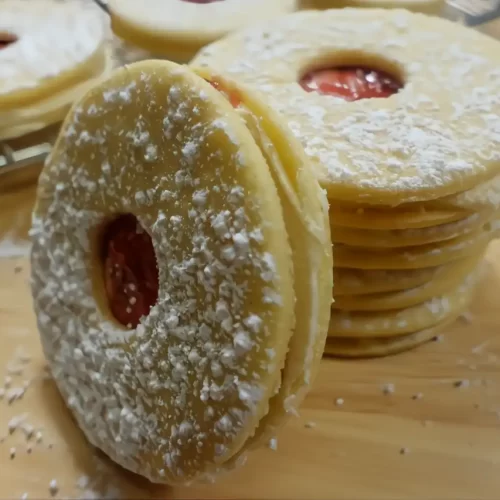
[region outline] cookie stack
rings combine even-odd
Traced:
[[[259,90],[282,117],[302,144],[329,199],[335,270],[334,300],[326,353],[344,356],[364,356],[388,354],[420,344],[452,321],[468,306],[478,279],[478,267],[488,243],[496,234],[496,219],[500,196],[500,43],[470,29],[445,20],[403,10],[347,9],[301,12],[232,35],[202,50],[191,64],[229,75]]]
[[[107,6],[111,16],[113,31],[122,42],[129,61],[147,58],[164,58],[178,62],[187,62],[204,46],[231,32],[256,22],[268,20],[277,16],[295,11],[297,7],[297,0],[254,0],[250,2],[243,0],[148,0],[144,3],[133,0],[109,0]]]
[[[95,5],[77,2],[63,3],[53,0],[41,0],[34,2],[11,0],[0,1],[0,140],[16,138],[44,129],[51,125],[62,121],[74,100],[79,97],[100,79],[105,77],[111,69],[111,57],[105,42],[108,28],[107,21]]]

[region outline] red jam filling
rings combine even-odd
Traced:
[[[134,328],[139,324],[141,317],[149,314],[150,308],[157,302],[159,284],[157,262],[151,238],[147,232],[141,227],[135,216],[128,214],[120,216],[114,220],[105,228],[102,243],[102,256],[104,267],[104,277],[105,289],[111,311],[117,321],[128,328]]]
[[[323,95],[329,95],[341,98],[347,101],[355,101],[363,99],[376,98],[386,98],[398,92],[403,86],[402,82],[393,76],[386,72],[365,67],[342,66],[336,68],[316,70],[305,75],[299,82],[303,89],[309,92],[317,92]]]
[[[223,94],[229,101],[234,108],[238,107],[242,102],[242,101],[238,93],[234,91],[231,91],[231,92],[227,90],[222,86],[220,82],[216,81],[211,81],[207,80],[215,89]]]
[[[6,34],[0,34],[0,50],[5,48],[17,41],[17,39],[14,35]]]

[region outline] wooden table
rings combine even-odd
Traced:
[[[265,449],[254,454],[245,467],[221,479],[217,484],[175,489],[154,486],[117,468],[88,446],[66,409],[45,370],[32,311],[28,280],[29,266],[27,257],[0,258],[0,389],[4,376],[12,378],[0,404],[0,498],[19,498],[26,492],[30,498],[48,498],[51,480],[58,497],[87,498],[91,495],[134,498],[219,498],[389,500],[415,499],[498,500],[500,490],[500,244],[492,244],[488,257],[488,272],[469,315],[447,331],[442,342],[434,342],[408,353],[383,359],[360,361],[324,360],[319,378],[306,402],[300,417],[289,423],[279,437],[277,451]],[[27,188],[0,197],[0,243],[8,232],[23,254],[27,248],[19,244],[28,228],[33,189]],[[394,384],[394,394],[384,394],[384,384]]]

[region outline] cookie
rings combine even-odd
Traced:
[[[497,97],[500,91],[500,53],[498,41],[471,29],[446,20],[398,9],[347,9],[320,11],[306,11],[288,15],[269,23],[261,23],[231,35],[203,49],[192,61],[192,66],[206,66],[229,74],[259,89],[287,122],[304,146],[322,186],[326,189],[330,200],[392,206],[404,203],[429,201],[470,189],[495,177],[500,171],[500,140],[495,132],[500,126],[500,103]]]
[[[124,467],[159,483],[178,484],[202,478],[224,468],[248,449],[257,432],[266,428],[271,407],[280,422],[286,415],[282,396],[306,392],[315,373],[324,345],[330,309],[332,263],[326,196],[305,163],[303,153],[292,137],[288,152],[273,147],[274,140],[286,132],[268,109],[248,92],[236,110],[223,91],[188,69],[165,61],[144,61],[116,71],[111,78],[91,90],[70,112],[40,179],[32,233],[32,289],[42,344],[59,389],[88,440]],[[311,315],[309,322],[297,317],[302,313]]]

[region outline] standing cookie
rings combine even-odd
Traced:
[[[156,482],[185,483],[227,467],[276,428],[304,397],[317,371],[328,327],[333,267],[326,200],[297,141],[251,95],[240,92],[236,101],[227,98],[216,80],[210,83],[186,68],[164,61],[145,61],[118,70],[110,79],[91,90],[70,112],[40,180],[33,225],[32,290],[43,347],[59,389],[87,438],[121,465]],[[275,141],[289,141],[287,151],[272,147]]]

